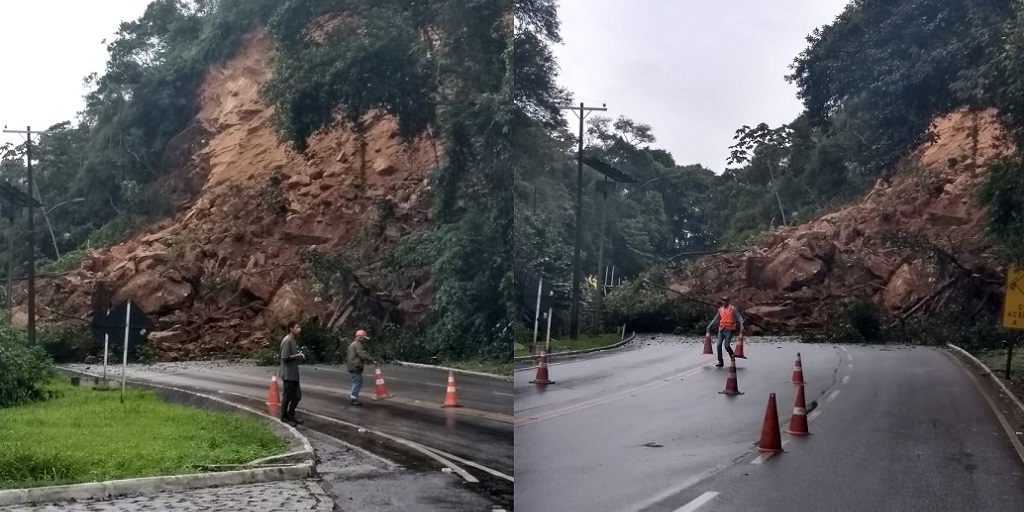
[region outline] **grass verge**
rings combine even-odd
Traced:
[[[597,335],[581,334],[577,340],[566,339],[562,340],[551,339],[551,352],[564,351],[583,350],[602,347],[614,344],[622,340],[617,332]],[[524,347],[523,349],[517,349],[513,352],[515,357],[530,355],[528,349]],[[537,346],[543,346],[545,340],[540,340]]]
[[[480,372],[497,375],[508,376],[513,376],[513,362],[501,362],[486,360],[470,360],[468,361],[455,361],[447,363],[444,365],[454,368],[470,371]]]
[[[163,402],[151,391],[128,389],[121,405],[119,391],[96,391],[88,387],[73,387],[67,378],[61,377],[50,382],[45,388],[50,400],[3,410],[0,416],[0,489],[32,487],[201,472],[198,468],[203,465],[243,463],[282,452],[286,445],[264,423],[240,414],[214,412]]]
[[[980,351],[974,355],[993,372],[996,376],[1003,380],[1018,399],[1024,400],[1024,352],[1024,347],[1016,347],[1014,351],[1011,366],[1011,380],[1005,379],[1007,349],[992,349]]]

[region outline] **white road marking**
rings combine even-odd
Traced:
[[[848,351],[847,347],[843,346],[839,348],[843,349],[841,350],[848,352]]]
[[[838,396],[841,391],[842,390],[834,390],[826,400],[827,402],[831,402],[832,401]]]
[[[486,472],[492,475],[514,483],[514,478],[484,466],[432,447],[424,446],[425,448],[442,456],[481,470]]]
[[[821,414],[821,410],[817,409],[808,415],[808,422],[812,421],[816,418]]]
[[[363,428],[368,432],[391,440],[409,447],[429,457],[434,459],[470,483],[479,483],[479,480],[474,477],[451,461],[444,458],[427,447],[415,442],[394,436],[385,433]],[[356,425],[344,421],[314,413],[305,411],[305,415],[319,418],[323,420],[357,428],[361,428]]]
[[[849,364],[848,365],[848,369],[852,370],[853,368],[853,364],[851,363]]]
[[[853,354],[849,354],[849,352],[847,356],[849,361],[852,361],[853,359]]]
[[[682,507],[676,510],[675,512],[693,512],[699,509],[703,505],[715,498],[720,493],[709,491],[696,498]]]
[[[734,465],[736,461],[730,460],[711,469],[691,477],[679,484],[645,500],[629,509],[632,512],[640,512],[657,504],[697,484],[721,471]]]
[[[750,464],[761,464],[769,458],[779,452],[764,452],[754,459]],[[790,439],[786,438],[788,439],[783,440],[781,444],[783,448],[789,443]]]
[[[577,412],[623,398],[634,396],[640,392],[670,384],[701,372],[710,365],[710,362],[680,373],[675,373],[636,388],[593,399],[556,409],[536,414],[531,414],[526,418],[515,420],[513,427],[517,428],[541,421]]]
[[[846,377],[845,375],[843,379],[842,380],[843,384],[845,384],[849,381],[850,377],[848,374]]]

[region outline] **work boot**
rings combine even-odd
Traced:
[[[350,398],[350,402],[349,400],[350,405],[355,406],[362,406],[363,404],[356,398]]]
[[[720,361],[714,366],[718,367],[722,367],[724,366],[724,362],[722,361]]]

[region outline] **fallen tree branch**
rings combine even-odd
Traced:
[[[751,249],[747,248],[741,249],[725,249],[708,251],[686,252],[680,253],[667,259],[670,261],[680,257],[698,256],[719,254],[728,253],[733,253],[744,252]]]
[[[89,319],[66,314],[52,309],[44,305],[38,305],[43,309],[52,314],[69,319],[75,320],[83,322],[87,324],[91,324],[91,321]]]
[[[712,303],[696,298],[675,290],[654,284],[647,280],[643,281],[650,286],[675,293],[687,300],[694,302],[710,307],[713,309],[717,309],[717,304]],[[764,329],[766,328],[747,317],[744,317],[745,323]]]
[[[62,272],[64,273],[52,274],[37,274],[34,278],[38,280],[41,279],[48,279],[66,276],[75,273],[72,271]],[[10,281],[14,282],[28,281],[28,276],[23,276],[21,277],[12,277]],[[6,279],[0,279],[0,281],[6,282]]]
[[[892,322],[889,327],[893,327],[898,323],[904,321],[929,302],[933,300],[950,287],[956,282],[956,277],[949,279],[940,286],[936,291],[921,299],[911,308],[905,313],[899,316],[896,321]]]

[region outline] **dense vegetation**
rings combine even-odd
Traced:
[[[195,112],[195,92],[205,68],[234,54],[243,35],[256,26],[266,27],[278,48],[271,79],[260,92],[274,109],[280,137],[302,152],[310,135],[341,122],[361,134],[363,115],[372,110],[394,114],[399,122],[398,136],[406,139],[426,133],[443,145],[443,162],[431,178],[435,221],[432,230],[407,238],[390,262],[396,275],[417,275],[419,269],[429,270],[435,282],[429,328],[414,339],[433,354],[452,359],[475,354],[507,358],[511,352],[512,278],[508,261],[512,240],[511,175],[506,171],[511,151],[512,113],[512,0],[482,2],[390,0],[154,0],[138,20],[123,23],[108,48],[109,60],[105,71],[87,77],[86,107],[75,122],[59,123],[32,148],[38,195],[49,211],[45,218],[55,235],[53,240],[37,226],[36,249],[44,260],[43,271],[60,272],[75,264],[86,248],[111,244],[137,228],[169,214],[176,207],[155,183],[187,158],[197,127],[189,125]],[[25,188],[24,145],[3,147],[0,178]],[[25,275],[24,214],[15,220],[15,276]],[[341,20],[335,30],[317,35],[306,30],[325,20]]]
[[[689,253],[749,245],[769,226],[800,223],[858,196],[879,179],[888,179],[902,157],[930,136],[930,120],[955,108],[997,108],[1019,147],[1024,139],[1024,4],[1007,0],[866,0],[851,2],[837,19],[808,36],[806,49],[795,58],[788,80],[796,85],[805,110],[791,122],[780,127],[754,122],[737,130],[730,168],[718,176],[698,165],[679,166],[666,151],[656,148],[654,130],[639,120],[591,118],[584,142],[586,153],[634,176],[638,183],[620,189],[611,202],[605,234],[597,232],[600,204],[593,190],[598,173],[586,171],[583,217],[583,274],[596,274],[599,239],[605,237],[605,260],[628,280],[661,283],[665,269],[680,265]],[[515,259],[518,304],[524,321],[533,315],[526,299],[539,276],[560,283],[565,290],[571,278],[574,219],[576,137],[569,126],[541,116],[562,97],[539,95],[549,103],[528,103],[538,120],[515,133],[521,164],[515,165],[516,207]],[[980,207],[985,208],[990,239],[1004,262],[1024,263],[1024,160],[1017,156],[993,165],[978,193]],[[666,322],[682,325],[695,322],[687,310],[650,287],[627,286],[609,296],[608,324],[627,318],[653,327]],[[536,34],[528,48],[537,55],[549,55],[546,45],[558,42],[557,19],[550,2],[530,2],[544,14],[544,24],[523,24],[523,33]],[[527,68],[530,83],[554,82],[555,67],[534,65]],[[564,313],[555,320],[563,330],[569,324]],[[982,315],[971,322],[992,323],[995,319]],[[851,318],[869,315],[858,309]]]

